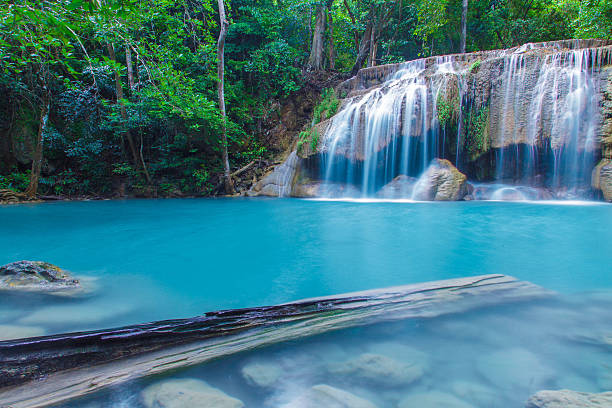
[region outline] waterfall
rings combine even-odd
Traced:
[[[316,168],[323,185],[347,185],[357,196],[372,197],[383,191],[404,192],[403,184],[413,184],[435,157],[449,159],[474,181],[544,188],[557,197],[580,196],[589,190],[589,175],[599,155],[599,143],[602,67],[610,63],[611,48],[606,41],[578,40],[552,43],[528,44],[514,49],[426,58],[392,66],[370,68],[347,82],[348,94],[339,112],[326,124],[318,151],[320,163]],[[405,199],[410,197],[411,185],[406,190]]]
[[[432,76],[425,76],[426,66],[424,59],[414,61],[403,64],[382,86],[349,101],[333,119],[327,131],[322,150],[326,153],[327,162],[324,166],[324,179],[328,182],[340,181],[360,186],[361,196],[371,196],[386,183],[399,174],[413,176],[422,173],[432,159],[443,154],[445,139],[438,122],[438,111],[437,103],[440,92],[445,91],[450,77],[457,75],[453,67],[452,58],[442,56],[435,65],[436,73]]]
[[[502,81],[499,91],[493,93],[491,104],[492,147],[497,148],[495,177],[498,181],[509,180],[528,182],[539,174],[544,176],[544,184],[553,190],[562,193],[569,191],[574,194],[589,184],[588,180],[596,158],[597,142],[596,135],[599,124],[600,82],[598,73],[601,67],[603,57],[600,49],[587,48],[558,52],[542,56],[528,56],[523,53],[514,53],[504,58]]]

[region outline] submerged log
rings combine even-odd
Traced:
[[[309,299],[273,306],[211,312],[195,318],[160,321],[114,329],[64,334],[0,342],[0,406],[23,407],[43,407],[93,392],[103,387],[149,375],[204,362],[211,359],[275,343],[350,327],[406,318],[424,318],[459,312],[478,307],[550,296],[551,292],[533,284],[502,275],[484,275],[475,277],[455,279]]]

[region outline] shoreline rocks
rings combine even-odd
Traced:
[[[75,279],[66,271],[50,263],[38,261],[19,261],[0,266],[0,290],[32,292],[43,292],[48,293],[72,291],[81,289],[81,284],[79,280]]]

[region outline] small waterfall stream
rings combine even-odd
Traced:
[[[341,183],[355,186],[362,197],[371,197],[398,176],[414,181],[434,158],[447,158],[472,179],[468,166],[488,166],[492,169],[481,173],[490,175],[479,180],[501,183],[545,188],[560,196],[579,196],[589,189],[589,178],[599,154],[598,130],[601,123],[600,111],[602,67],[610,62],[610,47],[582,48],[579,42],[564,44],[532,44],[515,49],[461,56],[453,55],[416,60],[399,65],[379,86],[355,92],[346,99],[340,112],[331,119],[321,143],[321,179],[328,184]],[[478,112],[481,118],[477,135],[470,123]]]

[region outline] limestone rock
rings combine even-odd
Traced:
[[[49,263],[37,261],[19,261],[0,266],[0,289],[20,291],[51,292],[80,289],[80,282],[72,277],[65,271],[56,266]]]
[[[7,325],[0,325],[0,341],[3,341],[16,339],[42,336],[45,334],[45,330],[40,327],[29,326]]]
[[[415,185],[418,179],[404,175],[399,175],[380,189],[377,193],[376,196],[380,198],[393,199],[411,199]]]
[[[607,392],[599,394],[594,394],[579,392],[568,390],[560,390],[554,391],[547,390],[538,392],[527,401],[526,408],[597,408],[612,407],[612,392]]]
[[[346,391],[323,384],[319,384],[311,388],[291,402],[283,406],[283,408],[377,408],[377,406],[371,402]]]
[[[241,371],[243,378],[250,384],[255,386],[267,388],[276,384],[283,374],[283,370],[279,365],[269,362],[251,362],[243,367]]]
[[[433,159],[427,170],[423,173],[414,187],[413,199],[423,201],[452,201],[462,199],[467,193],[467,189],[466,176],[457,169],[453,165],[450,161],[443,159]]]
[[[592,175],[592,187],[602,191],[605,200],[612,203],[612,160],[608,160],[604,159],[594,168]]]
[[[385,386],[400,386],[410,384],[419,379],[423,376],[423,367],[417,363],[404,363],[380,354],[369,353],[365,353],[354,359],[342,363],[332,365],[329,370],[332,374],[346,376],[360,381],[376,383]]]
[[[239,408],[245,407],[242,401],[229,396],[218,389],[212,387],[203,381],[195,379],[174,379],[160,382],[152,385],[143,390],[141,394],[142,401],[146,408]]]
[[[411,394],[400,401],[397,408],[475,408],[468,403],[450,394],[437,391],[430,391],[432,392],[427,392]]]
[[[249,191],[246,195],[253,196],[260,196],[283,197],[289,196],[291,192],[295,173],[298,163],[297,153],[294,150],[287,158],[284,162],[279,165],[269,174],[261,180],[256,183]]]
[[[292,197],[305,198],[319,197],[332,198],[356,198],[362,196],[362,192],[354,186],[349,184],[316,182],[310,181],[312,182],[300,183],[295,185],[291,194]]]

